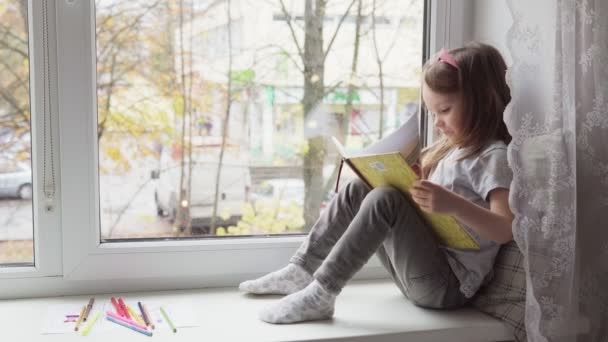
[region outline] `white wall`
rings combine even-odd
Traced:
[[[555,77],[555,55],[557,2],[553,0],[535,0],[530,2],[501,0],[469,0],[475,2],[472,24],[473,28],[472,39],[491,44],[498,48],[503,55],[508,66],[513,68],[513,64],[516,60],[521,66],[510,75],[517,84],[511,88],[512,95],[518,102],[517,111],[540,113],[545,112],[553,106],[553,89]],[[510,43],[513,51],[510,51],[507,42],[507,36],[512,29],[512,35],[518,39]],[[511,10],[517,11],[517,27],[512,27],[514,23]]]
[[[512,57],[509,52],[506,42],[507,33],[513,22],[511,12],[507,4],[507,0],[469,0],[474,2],[473,8],[474,20],[472,20],[473,29],[472,30],[472,40],[474,40],[493,45],[501,52],[507,64],[512,65]]]

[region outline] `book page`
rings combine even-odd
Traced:
[[[392,152],[399,151],[407,162],[409,156],[417,145],[419,145],[419,126],[417,117],[418,113],[412,113],[399,128],[387,136],[359,151],[356,155],[367,155]]]
[[[382,153],[399,152],[408,164],[413,164],[418,157],[420,149],[417,113],[412,113],[405,119],[405,123],[396,130],[387,136],[373,143],[359,151],[351,153],[347,153],[345,147],[340,143],[338,139],[332,136],[332,140],[336,146],[338,151],[343,157],[348,158],[356,156],[374,155]]]

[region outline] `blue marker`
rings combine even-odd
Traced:
[[[106,316],[107,320],[108,320],[117,324],[148,336],[152,336],[152,332],[145,330],[139,328],[120,321],[110,316]]]

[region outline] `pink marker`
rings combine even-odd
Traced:
[[[129,324],[144,330],[147,330],[147,327],[140,324],[130,319],[125,318],[118,315],[110,311],[108,311],[107,310],[106,315],[122,322],[125,323]]]

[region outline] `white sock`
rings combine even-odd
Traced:
[[[333,316],[336,297],[338,293],[333,293],[326,290],[315,280],[302,290],[287,296],[279,300],[279,302],[264,309],[260,313],[259,318],[263,321],[276,324],[294,323],[298,322],[316,320],[329,319]]]
[[[290,294],[299,291],[312,282],[313,278],[307,271],[300,266],[292,263],[289,263],[286,267],[266,275],[260,278],[243,282],[239,286],[240,290],[255,294]]]

